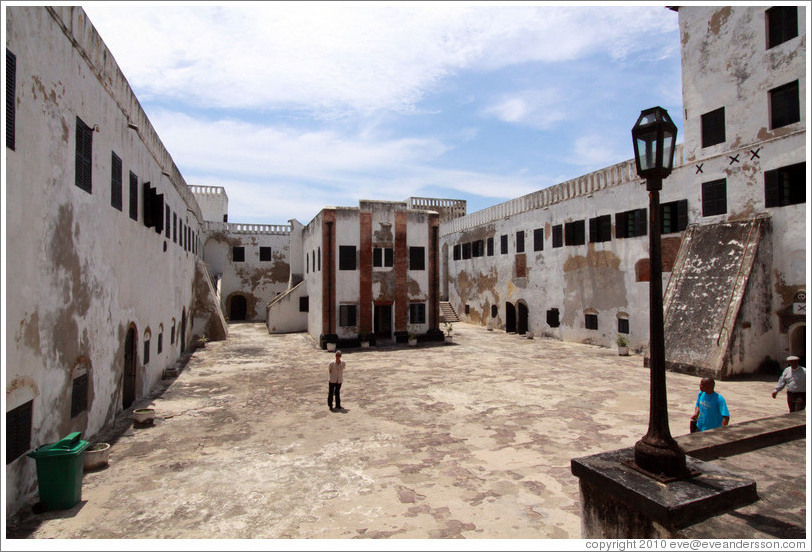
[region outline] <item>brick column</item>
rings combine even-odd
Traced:
[[[407,281],[408,259],[409,254],[407,244],[407,213],[402,211],[395,212],[395,239],[394,256],[395,284],[395,333],[397,338],[400,331],[401,337],[406,335],[408,331],[408,288]]]
[[[359,308],[359,328],[360,332],[372,332],[372,213],[362,211],[360,214],[360,241],[359,264],[360,283],[359,296],[360,305]]]

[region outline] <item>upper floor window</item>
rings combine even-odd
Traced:
[[[765,190],[765,207],[778,207],[796,204],[805,203],[806,185],[806,163],[804,162],[764,172]]]
[[[339,325],[342,327],[356,326],[356,304],[349,304],[345,305],[339,305]]]
[[[702,148],[725,142],[725,134],[725,109],[723,107],[701,115],[702,137]]]
[[[130,186],[129,187],[129,215],[132,220],[138,220],[138,177],[130,170],[129,175]]]
[[[453,260],[459,260],[461,259],[462,251],[462,245],[460,244],[455,244],[453,248]]]
[[[501,253],[502,254],[507,254],[508,252],[508,236],[506,235],[501,235],[500,239]]]
[[[493,256],[494,254],[494,239],[493,237],[489,237],[488,239],[487,237],[487,246],[486,244],[487,250],[487,256]]]
[[[615,214],[615,234],[616,238],[628,238],[647,235],[647,210],[644,208],[633,210]]]
[[[171,210],[168,204],[165,204],[165,236],[167,239],[171,237]]]
[[[544,243],[544,232],[542,228],[534,229],[534,251],[542,251]]]
[[[800,121],[799,85],[797,80],[773,89],[769,91],[770,113],[770,129],[776,129]]]
[[[776,6],[766,10],[767,42],[767,49],[772,48],[797,36],[798,36],[798,11],[797,6]]]
[[[356,262],[356,246],[339,246],[339,270],[356,270],[357,265]]]
[[[688,221],[687,200],[680,200],[661,204],[661,233],[665,234],[684,231],[687,226]]]
[[[589,220],[589,242],[603,242],[611,240],[611,215],[603,215]]]
[[[394,264],[394,252],[393,248],[373,248],[373,267],[392,267]]]
[[[425,270],[425,247],[409,247],[409,270]]]
[[[572,245],[581,245],[585,244],[585,220],[580,220],[578,221],[573,221],[565,224],[564,235],[565,233],[565,244],[569,246]]]
[[[9,464],[27,452],[30,448],[33,405],[33,401],[29,401],[19,406],[6,412],[6,464]]]
[[[469,242],[462,244],[462,258],[463,260],[472,258],[472,246],[470,242]]]
[[[556,225],[552,227],[552,248],[559,248],[563,246],[563,225]]]
[[[271,247],[264,246],[260,246],[259,255],[260,253],[260,262],[268,262],[272,260],[272,252]]]
[[[245,262],[245,250],[244,246],[233,246],[232,249],[232,258],[233,262]]]
[[[16,127],[15,123],[16,111],[16,56],[7,49],[6,52],[6,65],[7,69],[6,84],[6,129],[7,147],[12,150],[15,150],[15,145]]]
[[[525,249],[524,239],[525,235],[524,231],[518,231],[516,234],[516,253],[524,253]]]
[[[122,211],[123,202],[122,191],[123,171],[121,159],[113,151],[111,154],[111,206],[120,211]]]
[[[480,257],[484,256],[484,240],[477,240],[472,243],[472,257]]]
[[[76,117],[76,139],[75,162],[75,185],[89,193],[92,193],[92,146],[93,130],[88,126],[78,117]]]
[[[703,216],[710,216],[724,214],[727,212],[726,205],[726,178],[714,181],[702,183],[702,200]]]

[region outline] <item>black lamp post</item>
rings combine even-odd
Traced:
[[[660,107],[654,107],[642,111],[632,131],[637,174],[646,180],[646,188],[650,196],[649,219],[650,253],[650,412],[648,432],[634,447],[636,466],[651,474],[671,478],[681,478],[688,475],[685,453],[672,437],[669,430],[665,373],[664,323],[663,313],[660,209],[659,192],[662,188],[662,180],[672,173],[677,129],[666,110]]]

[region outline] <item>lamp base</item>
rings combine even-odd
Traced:
[[[673,439],[665,443],[647,441],[646,436],[634,445],[634,462],[644,472],[661,475],[673,480],[686,478],[692,475],[686,464],[686,454]]]

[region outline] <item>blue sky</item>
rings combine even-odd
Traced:
[[[467,199],[469,213],[632,157],[630,131],[641,109],[658,105],[668,109],[683,135],[678,15],[661,4],[473,4],[462,2],[355,3],[255,2],[198,6],[156,3],[122,4],[87,2],[82,5],[118,63],[188,184],[224,186],[229,198],[229,222],[283,224],[293,217],[306,224],[326,205],[357,206],[359,199],[404,200],[411,196]]]

